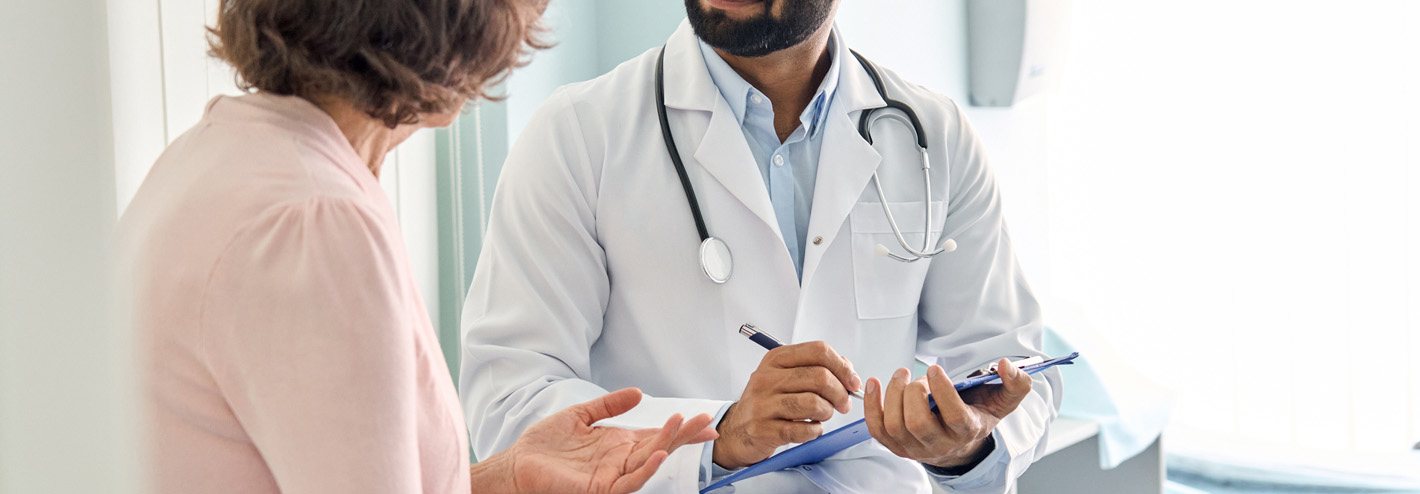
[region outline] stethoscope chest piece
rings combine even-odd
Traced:
[[[714,237],[709,237],[702,242],[699,250],[701,267],[706,276],[713,282],[717,284],[723,284],[727,282],[733,272],[733,263],[730,250],[722,240]]]

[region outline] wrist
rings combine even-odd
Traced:
[[[729,433],[733,422],[732,416],[738,402],[730,403],[715,430],[720,436],[711,443],[712,452],[711,457],[715,465],[727,470],[735,470],[746,466],[734,459],[733,448],[734,435]]]
[[[954,473],[943,473],[950,475],[961,475],[977,465],[987,457],[994,448],[994,438],[990,434],[967,445],[958,453],[952,454],[937,458],[922,461],[923,464],[944,471],[949,471]]]
[[[483,494],[516,494],[520,492],[517,483],[515,460],[512,449],[492,456],[470,466],[471,493]]]

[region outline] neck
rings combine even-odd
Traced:
[[[353,149],[377,179],[386,155],[396,146],[402,142],[411,134],[416,126],[402,125],[392,129],[352,105],[347,101],[337,98],[325,98],[313,103],[332,118]]]
[[[714,49],[738,74],[769,98],[773,106],[776,132],[782,142],[799,126],[799,117],[809,104],[832,62],[827,49],[833,23],[826,23],[810,37],[797,45],[759,57],[739,57],[718,49]]]

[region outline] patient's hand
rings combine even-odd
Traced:
[[[705,442],[718,436],[710,426],[711,416],[702,414],[685,421],[679,414],[671,416],[662,428],[633,430],[591,426],[595,422],[624,413],[638,404],[642,395],[638,389],[626,388],[594,400],[570,407],[531,426],[510,449],[473,466],[473,492],[552,493],[629,493],[642,487],[671,452],[683,445]]]

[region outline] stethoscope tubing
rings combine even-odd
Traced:
[[[933,248],[930,233],[933,222],[931,169],[926,136],[919,118],[908,104],[889,98],[877,68],[860,53],[850,50],[866,71],[880,97],[884,100],[885,106],[863,110],[858,125],[859,134],[868,144],[872,144],[871,124],[881,117],[902,123],[910,128],[918,145],[924,182],[925,211],[922,248],[914,248],[905,237],[891,210],[877,172],[873,173],[872,180],[882,208],[893,234],[900,245],[909,255],[903,256],[887,251],[880,245],[888,257],[901,262],[916,262],[951,250],[950,239],[940,238],[938,247]],[[692,183],[670,129],[664,97],[664,69],[665,49],[664,45],[657,57],[654,78],[655,86],[654,93],[658,119],[664,143],[686,197],[701,241],[701,265],[707,276],[717,284],[725,283],[729,276],[729,268],[721,275],[714,274],[706,257],[707,246],[717,244],[725,249],[724,265],[732,266],[725,243],[710,235]],[[901,114],[877,112],[888,109],[898,110]]]

